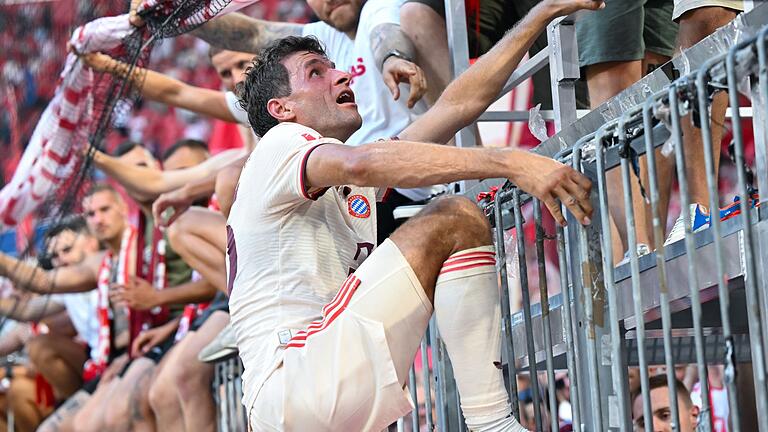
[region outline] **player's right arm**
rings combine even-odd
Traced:
[[[211,20],[190,33],[217,47],[229,50],[256,54],[272,41],[288,36],[301,36],[303,24],[273,22],[261,20],[249,17],[241,13],[232,13]]]
[[[126,77],[130,74],[130,81],[139,91],[144,98],[191,111],[207,116],[230,122],[237,122],[227,105],[225,93],[219,91],[193,86],[160,73],[151,70],[138,67],[131,70],[128,65],[101,53],[89,53],[81,56],[81,59],[93,69],[102,72],[106,72],[119,77]]]
[[[4,276],[13,282],[16,288],[22,289],[42,294],[83,292],[96,288],[98,269],[104,254],[96,254],[89,256],[82,262],[76,265],[63,267],[48,271],[28,264],[3,253],[0,253],[0,276]]]
[[[22,322],[37,321],[53,314],[65,310],[64,306],[47,296],[36,296],[34,297],[28,297],[6,298],[0,300],[0,315],[8,317],[14,320]]]
[[[146,201],[153,200],[160,194],[171,191],[198,180],[214,176],[221,169],[243,157],[247,151],[243,149],[232,149],[218,153],[200,164],[185,169],[164,171],[152,168],[133,165],[99,151],[94,152],[93,162],[96,166],[129,190],[132,196],[141,198]]]

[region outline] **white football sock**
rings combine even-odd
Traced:
[[[457,252],[446,260],[437,281],[434,299],[434,308],[439,331],[444,341],[453,366],[455,378],[459,391],[462,411],[465,417],[467,426],[472,432],[509,431],[526,431],[511,414],[511,407],[502,374],[500,346],[501,342],[500,327],[501,316],[494,250],[492,245]]]

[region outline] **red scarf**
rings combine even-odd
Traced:
[[[113,260],[113,252],[108,249],[103,258],[98,272],[97,287],[98,292],[97,301],[97,318],[99,329],[96,357],[88,360],[84,365],[83,376],[84,381],[88,381],[100,375],[108,365],[110,358],[112,338],[111,330],[112,312],[110,306],[109,293],[112,276]],[[117,274],[115,280],[116,284],[125,284],[133,272],[130,270],[131,253],[135,251],[134,245],[137,237],[137,231],[134,227],[130,226],[123,232],[117,264]],[[129,319],[130,321],[130,313],[128,309]]]
[[[166,262],[166,253],[167,243],[164,238],[163,233],[158,226],[153,227],[151,259],[148,268],[144,272],[144,251],[145,240],[143,235],[146,224],[146,218],[140,213],[139,220],[139,228],[137,262],[137,274],[152,284],[158,290],[164,289],[167,285]],[[130,310],[130,344],[143,331],[168,322],[169,312],[166,306],[159,306],[147,311]]]

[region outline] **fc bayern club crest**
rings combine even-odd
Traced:
[[[369,203],[366,197],[362,195],[353,195],[348,198],[348,210],[350,215],[359,218],[368,218],[371,213],[371,208]]]

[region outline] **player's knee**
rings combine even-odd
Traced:
[[[488,219],[474,202],[465,197],[456,195],[442,197],[433,203],[434,211],[444,215],[451,220],[447,227],[453,231],[464,232],[468,234],[484,240],[491,241],[491,228]]]

